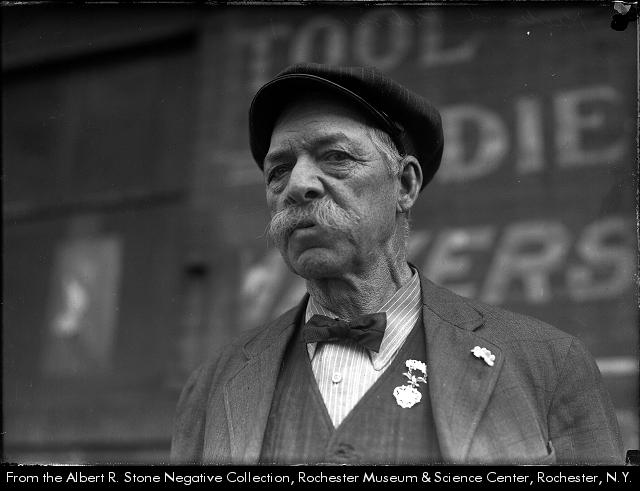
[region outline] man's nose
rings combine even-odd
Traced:
[[[319,179],[320,171],[311,158],[304,156],[298,159],[290,174],[287,186],[287,199],[297,204],[304,204],[319,198],[323,196],[324,190],[322,181]]]

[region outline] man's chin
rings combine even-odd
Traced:
[[[339,276],[344,272],[343,261],[338,261],[335,256],[328,251],[319,248],[315,248],[303,252],[295,258],[290,258],[286,262],[294,273],[308,280],[319,279]]]

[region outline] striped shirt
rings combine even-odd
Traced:
[[[377,312],[386,312],[387,324],[379,352],[375,353],[351,341],[312,343],[307,344],[313,371],[328,412],[335,427],[339,426],[351,410],[391,363],[421,314],[421,293],[419,277],[414,270],[411,279],[396,292]],[[310,297],[305,314],[305,321],[309,320],[315,313],[334,318],[337,316]]]

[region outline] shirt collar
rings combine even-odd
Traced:
[[[387,324],[379,352],[368,351],[373,365],[376,370],[380,370],[388,364],[402,344],[415,324],[421,311],[421,292],[419,276],[412,267],[412,277],[390,298],[376,312],[385,312],[387,316]],[[310,295],[305,314],[305,323],[315,314],[323,315],[333,318],[337,317],[332,311],[322,305]],[[307,347],[310,358],[313,359],[318,343],[308,343]]]

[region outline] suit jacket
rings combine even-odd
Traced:
[[[441,453],[446,463],[623,463],[621,440],[613,408],[594,360],[579,340],[538,320],[463,298],[421,277],[428,374],[428,386]],[[219,356],[205,364],[192,374],[180,397],[174,429],[171,454],[173,462],[254,464],[258,461],[278,374],[286,346],[303,317],[308,295],[298,305],[263,327],[246,333]],[[487,348],[496,357],[492,367],[470,352],[476,346]]]

